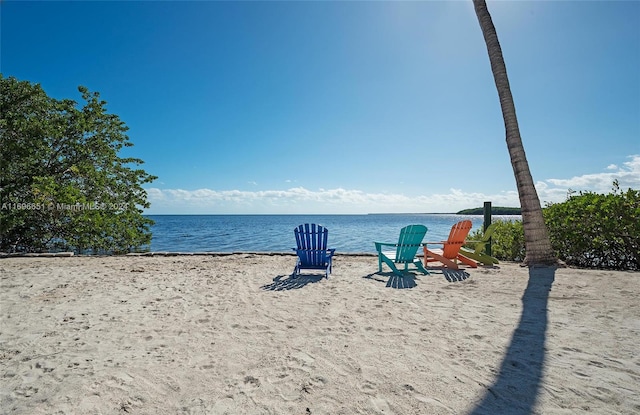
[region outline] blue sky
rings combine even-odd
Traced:
[[[148,213],[320,213],[453,212],[492,201],[495,206],[519,206],[516,186],[506,146],[502,117],[485,46],[471,1],[323,2],[176,2],[49,2],[5,1],[1,2],[1,68],[4,75],[41,84],[50,97],[81,99],[76,89],[80,84],[100,93],[110,112],[118,115],[130,127],[129,136],[134,146],[122,155],[145,159],[144,169],[160,178],[146,187],[152,206]],[[615,178],[625,188],[640,189],[640,1],[488,1],[488,5],[502,45],[528,161],[542,203],[565,201],[568,189],[608,193]]]

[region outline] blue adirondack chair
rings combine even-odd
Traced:
[[[335,250],[327,248],[328,231],[325,227],[315,224],[300,224],[294,231],[297,247],[292,249],[297,253],[297,259],[293,274],[294,277],[300,275],[301,270],[324,270],[327,279],[332,270],[332,260]]]
[[[397,265],[403,265],[404,271],[408,271],[409,264],[414,265],[416,269],[424,274],[429,275],[429,273],[423,265],[421,260],[416,257],[418,249],[424,246],[422,241],[427,231],[426,227],[422,225],[410,225],[401,229],[399,238],[397,244],[390,243],[374,242],[378,254],[379,272],[382,272],[382,263],[386,263],[395,275],[403,276],[402,272],[398,269]],[[396,251],[383,251],[384,246],[389,247],[394,247]]]

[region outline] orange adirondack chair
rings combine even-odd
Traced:
[[[459,269],[459,261],[473,268],[477,268],[477,262],[463,256],[459,252],[464,243],[466,238],[472,227],[472,222],[469,220],[464,220],[453,225],[449,235],[448,240],[439,242],[427,242],[423,248],[424,252],[424,265],[427,266],[429,262],[438,262],[442,263],[444,267],[452,269]],[[428,244],[436,244],[443,245],[443,249],[429,249]]]

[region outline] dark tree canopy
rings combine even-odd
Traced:
[[[491,211],[492,215],[521,215],[521,208],[517,207],[508,207],[492,206]],[[466,209],[456,212],[456,214],[465,215],[481,215],[485,212],[483,207],[476,208]]]
[[[106,112],[106,101],[100,100],[99,94],[79,87],[83,102],[81,106],[74,100],[57,100],[48,96],[40,85],[0,75],[0,250],[4,252],[40,252],[54,250],[64,250],[118,253],[139,250],[150,243],[152,221],[142,215],[143,209],[150,207],[143,185],[157,179],[140,168],[144,161],[134,158],[123,158],[118,155],[122,148],[133,146],[125,132],[129,129],[118,116]]]

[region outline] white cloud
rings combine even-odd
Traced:
[[[453,212],[465,208],[481,206],[484,201],[491,200],[495,205],[518,206],[518,199],[515,191],[492,195],[487,195],[480,193],[465,193],[460,190],[452,189],[451,193],[430,195],[407,195],[401,194],[367,193],[362,191],[342,188],[310,190],[300,186],[284,190],[246,191],[233,190],[219,191],[208,189],[200,189],[191,191],[180,189],[164,189],[152,188],[147,190],[152,207],[150,213],[261,213],[373,213],[396,212],[402,213],[415,212]]]
[[[200,189],[195,190],[147,188],[148,198],[152,205],[149,213],[222,214],[237,213],[241,214],[260,213],[270,214],[321,213],[374,213],[395,212],[400,213],[429,212],[455,212],[462,209],[482,206],[484,201],[491,201],[494,206],[519,206],[519,198],[515,189],[492,194],[477,192],[467,192],[463,189],[450,189],[447,193],[426,195],[377,193],[367,193],[359,190],[342,188],[310,190],[303,187],[294,187],[284,190],[274,190],[252,191]],[[619,181],[621,189],[633,188],[640,189],[640,155],[633,155],[620,167],[612,165],[607,166],[608,172],[588,174],[567,179],[548,179],[535,184],[541,203],[565,201],[569,191],[590,191],[600,193],[610,193],[614,179]]]
[[[629,188],[640,189],[640,155],[632,155],[627,162],[623,163],[623,167],[619,167],[613,164],[606,168],[612,172],[596,173],[573,177],[568,179],[549,179],[545,181],[552,185],[549,189],[549,196],[557,196],[558,192],[564,191],[566,197],[568,190],[577,191],[589,191],[599,193],[609,193],[612,189],[614,180],[618,181],[621,189],[625,190]],[[556,199],[552,199],[548,201],[561,201]]]

